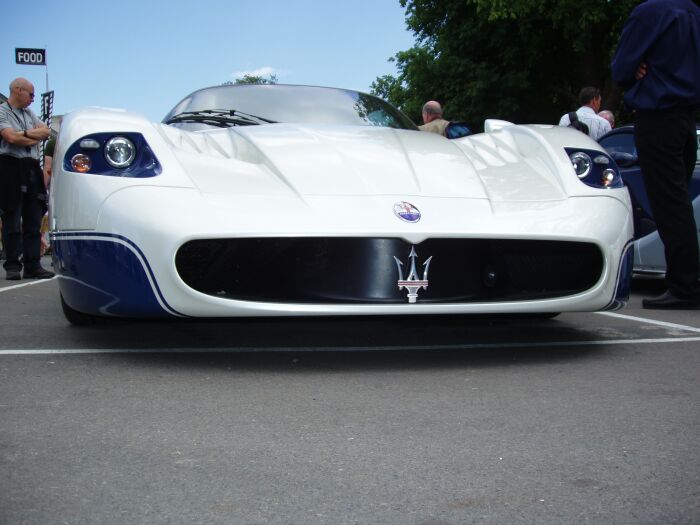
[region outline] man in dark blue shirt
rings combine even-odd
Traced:
[[[692,0],[647,0],[633,10],[624,28],[611,66],[613,80],[627,90],[623,99],[635,112],[635,139],[640,165],[652,210],[665,251],[667,265],[666,280],[668,290],[658,297],[642,301],[645,308],[687,309],[700,307],[700,258],[697,226],[695,222],[688,187],[695,166],[697,145],[695,115],[700,105],[700,9]]]

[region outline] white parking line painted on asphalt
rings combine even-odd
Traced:
[[[700,328],[657,320],[633,316],[610,312],[595,312],[601,315],[603,315],[649,324],[688,331],[698,333],[700,333]]]
[[[180,348],[132,349],[126,348],[104,349],[12,349],[0,350],[0,356],[63,354],[126,354],[209,353],[249,353],[272,352],[302,352],[325,351],[348,352],[373,351],[418,351],[521,348],[572,347],[616,345],[631,345],[688,342],[700,342],[700,337],[688,337],[641,339],[574,341],[558,341],[498,343],[484,343],[441,345],[391,346],[355,347],[320,347],[308,348],[286,347],[271,347],[262,349],[250,348]]]
[[[30,286],[54,280],[57,277],[55,276],[49,279],[40,279],[29,281],[24,283],[0,288],[0,293],[3,292],[23,287]]]

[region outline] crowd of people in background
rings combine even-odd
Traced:
[[[574,112],[579,121],[586,125],[588,135],[594,140],[598,140],[612,129],[610,122],[605,118],[599,114],[602,104],[602,98],[600,90],[594,87],[584,87],[580,92],[578,96],[580,107]],[[572,124],[571,119],[571,113],[567,113],[562,116],[559,122],[559,126],[569,126]]]

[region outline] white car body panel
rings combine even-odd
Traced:
[[[619,283],[622,257],[633,236],[629,196],[625,188],[603,190],[585,185],[575,177],[564,146],[604,151],[579,131],[553,126],[486,125],[494,131],[451,141],[434,134],[378,127],[319,124],[274,124],[190,132],[164,124],[153,124],[137,114],[89,107],[64,118],[55,157],[62,160],[69,147],[86,135],[111,131],[141,133],[163,169],[159,175],[147,178],[113,177],[70,171],[60,161],[55,164],[50,204],[53,239],[104,240],[109,236],[141,261],[161,305],[169,314],[200,317],[307,315],[348,315],[559,312],[601,310],[612,304]],[[189,240],[236,237],[365,237],[398,238],[418,247],[427,238],[536,239],[587,242],[599,246],[606,264],[595,287],[568,297],[530,301],[393,304],[296,304],[220,298],[193,290],[181,279],[174,264],[176,251]],[[401,222],[392,211],[393,204],[406,200],[422,212],[418,223]]]

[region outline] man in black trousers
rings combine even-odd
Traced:
[[[50,136],[50,129],[28,108],[34,100],[35,92],[33,84],[24,78],[17,78],[11,82],[9,98],[6,103],[0,105],[0,216],[2,220],[2,235],[6,258],[4,265],[7,280],[18,280],[22,278],[21,269],[25,279],[47,279],[53,277],[54,273],[43,268],[40,263],[40,228],[46,202],[46,189],[39,160],[38,144]]]
[[[643,308],[671,309],[700,309],[700,257],[698,243],[698,229],[695,222],[688,187],[695,166],[697,145],[695,115],[700,105],[700,9],[692,0],[647,0],[633,10],[624,28],[611,66],[613,80],[627,90],[623,99],[635,113],[635,141],[647,192],[660,237],[664,245],[667,265],[666,280],[668,290],[658,297],[643,300]]]

